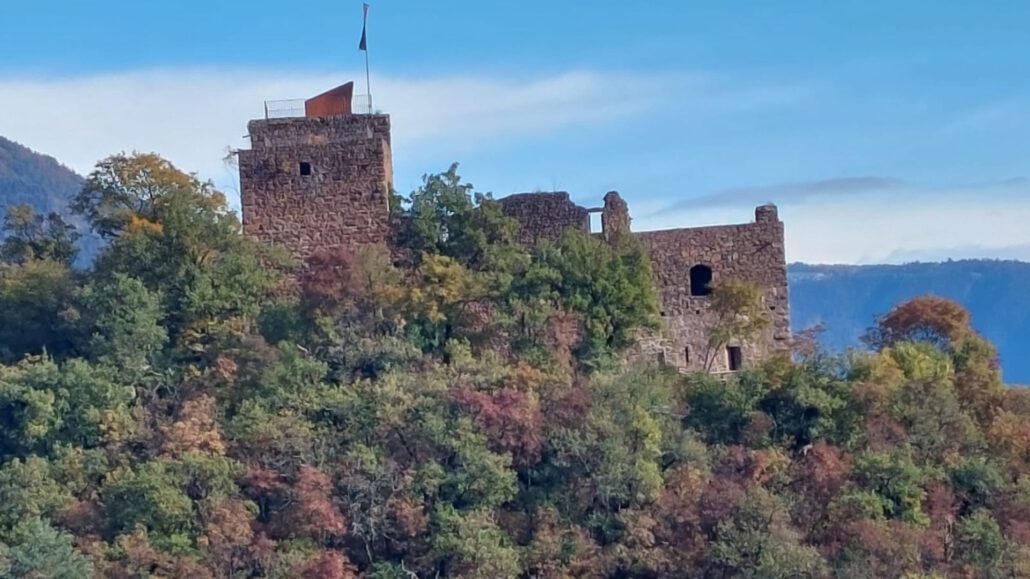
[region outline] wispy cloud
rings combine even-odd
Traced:
[[[221,184],[233,181],[232,171],[221,164],[227,149],[245,147],[246,122],[263,114],[263,100],[312,96],[347,79],[363,76],[344,72],[286,73],[274,70],[175,69],[139,71],[68,78],[0,79],[0,134],[54,156],[80,172],[87,172],[99,158],[123,150],[158,151],[186,170],[194,171]],[[707,75],[619,73],[615,72],[571,71],[529,78],[454,76],[423,78],[381,77],[375,82],[376,106],[393,115],[395,157],[398,161],[425,151],[453,150],[454,159],[465,149],[526,136],[540,137],[578,127],[610,125],[686,102],[696,109],[713,113],[774,106],[800,98],[802,88],[740,85]],[[418,176],[425,167],[407,168]]]
[[[974,184],[941,185],[930,187],[890,180],[850,185],[848,180],[828,188],[815,186],[816,195],[805,198],[795,196],[780,205],[780,216],[786,227],[786,249],[788,260],[812,263],[894,263],[977,257],[1030,260],[1030,233],[1025,226],[1030,220],[1030,181],[1017,178],[992,180]],[[770,199],[744,196],[750,203],[721,203],[690,205],[650,212],[633,222],[634,228],[641,230],[745,222],[753,218],[751,207]],[[772,186],[756,190],[777,189],[781,186]]]
[[[756,186],[736,187],[702,195],[675,203],[661,211],[672,211],[690,208],[726,206],[752,206],[770,202],[780,204],[794,203],[808,200],[814,197],[874,192],[898,188],[905,184],[902,180],[885,177],[869,176],[847,177],[800,182]]]

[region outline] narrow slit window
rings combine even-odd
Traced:
[[[684,348],[684,357],[685,365],[689,365],[691,362],[691,356],[690,347],[688,346]]]
[[[312,165],[308,162],[300,162],[299,165],[300,176],[310,176],[312,173]]]
[[[728,366],[730,371],[737,371],[741,370],[743,363],[743,357],[741,347],[737,346],[727,346]]]

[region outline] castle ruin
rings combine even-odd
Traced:
[[[393,177],[388,114],[352,114],[353,84],[349,83],[304,102],[303,115],[250,121],[251,150],[240,150],[240,171],[244,232],[262,241],[282,245],[302,260],[319,251],[368,244],[387,244],[391,234],[389,199]],[[707,341],[705,330],[710,324],[709,284],[720,279],[735,279],[755,283],[762,289],[772,324],[759,338],[746,343],[731,343],[715,357],[712,372],[734,371],[785,347],[790,337],[788,296],[783,227],[774,205],[759,206],[751,223],[642,232],[631,232],[628,206],[616,191],[605,194],[602,208],[585,208],[574,203],[566,192],[514,194],[497,200],[505,214],[520,222],[519,241],[530,246],[539,239],[556,237],[569,228],[591,232],[591,213],[601,213],[601,234],[606,240],[621,234],[633,234],[650,254],[661,310],[662,330],[642,336],[632,356],[658,360],[685,372],[702,370]]]

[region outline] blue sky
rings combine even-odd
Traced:
[[[789,260],[856,263],[983,256],[1030,259],[1030,87],[1030,2],[737,0],[625,2],[372,1],[369,34],[376,105],[394,116],[396,186],[403,192],[417,186],[420,175],[460,160],[463,174],[480,189],[502,195],[519,191],[565,189],[580,203],[594,206],[609,189],[618,189],[629,202],[638,230],[748,220],[754,205],[774,200],[787,224]],[[363,56],[356,50],[362,4],[348,0],[286,2],[218,0],[80,1],[7,2],[0,25],[0,133],[87,172],[94,161],[117,150],[153,150],[233,191],[232,169],[221,161],[227,149],[245,146],[246,120],[261,115],[262,100],[310,96],[343,81],[363,78]]]

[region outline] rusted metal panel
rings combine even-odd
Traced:
[[[305,101],[305,113],[307,117],[335,116],[352,114],[353,90],[354,86],[353,82],[349,82]]]

